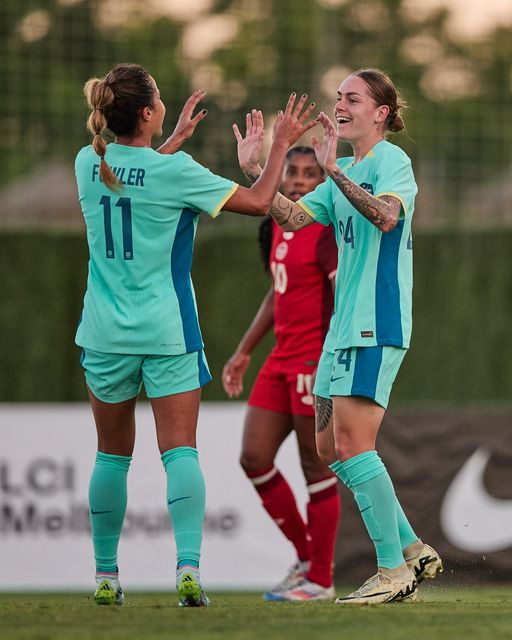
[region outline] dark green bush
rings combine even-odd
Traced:
[[[512,396],[512,267],[512,232],[499,230],[486,232],[424,232],[415,234],[414,334],[412,346],[401,370],[392,396],[394,404],[408,405],[447,404],[486,405],[507,403]],[[79,317],[86,280],[87,250],[84,235],[67,232],[4,231],[0,235],[0,281],[2,285],[0,324],[2,366],[0,370],[0,401],[73,401],[86,399],[78,349],[74,344],[74,333]],[[255,226],[246,231],[223,233],[222,225],[199,233],[196,245],[193,273],[207,356],[215,380],[203,391],[206,400],[225,400],[219,380],[222,367],[250,322],[269,284],[259,262]],[[272,342],[270,336],[257,351],[247,379],[246,392]]]

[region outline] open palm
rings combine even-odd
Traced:
[[[318,164],[327,172],[336,165],[337,135],[335,126],[329,117],[322,111],[319,115],[318,119],[324,129],[324,134],[321,144],[316,137],[312,137],[311,141],[315,152]]]
[[[235,123],[233,126],[233,131],[237,141],[237,149],[239,164],[242,169],[254,168],[258,166],[261,154],[265,132],[263,115],[261,111],[254,109],[246,115],[246,132],[244,137]]]

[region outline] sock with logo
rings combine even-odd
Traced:
[[[132,457],[104,453],[98,451],[89,486],[89,495],[90,517],[92,536],[97,573],[117,573],[117,553],[120,535],[126,511],[127,501],[127,475]]]
[[[255,472],[247,472],[246,474],[254,486],[260,497],[264,508],[280,529],[285,536],[294,545],[299,561],[306,561],[310,559],[310,551],[308,542],[306,525],[298,509],[295,497],[289,485],[277,468],[273,465],[269,468]]]
[[[371,539],[375,547],[378,566],[387,569],[393,569],[401,566],[404,562],[398,527],[396,508],[397,500],[391,480],[383,463],[376,451],[368,451],[351,458],[342,463],[342,469],[348,480],[348,485],[352,490]]]
[[[402,550],[404,550],[412,544],[419,540],[417,535],[416,535],[409,522],[398,499],[396,499],[396,508],[397,524],[399,532],[400,542]],[[341,461],[337,460],[333,464],[329,465],[332,470],[349,489],[353,491],[350,481]]]
[[[310,581],[325,587],[330,587],[333,581],[334,555],[338,525],[341,509],[341,503],[337,488],[338,480],[337,476],[330,476],[323,480],[307,485],[310,500],[307,506],[307,530],[310,540],[311,566],[305,577]]]
[[[188,564],[192,566],[199,565],[205,509],[205,484],[203,475],[199,465],[198,452],[196,448],[184,446],[165,451],[161,456],[167,477],[167,496],[168,510],[173,527],[176,545],[178,565]]]

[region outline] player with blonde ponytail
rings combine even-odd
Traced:
[[[91,112],[87,121],[94,140],[77,154],[75,166],[79,197],[86,224],[90,259],[87,289],[75,342],[83,348],[82,361],[98,435],[98,449],[89,489],[90,516],[96,568],[95,601],[99,604],[123,604],[124,595],[119,582],[117,550],[127,504],[127,477],[135,442],[135,403],[143,383],[155,417],[158,444],[167,479],[167,502],[177,549],[176,583],[180,606],[205,606],[209,604],[200,582],[199,565],[205,507],[205,489],[196,446],[196,429],[201,389],[211,378],[205,358],[190,273],[195,232],[200,212],[216,218],[223,209],[253,216],[265,215],[277,191],[287,149],[317,122],[308,120],[314,105],[306,106],[306,95],[297,101],[293,93],[276,124],[272,146],[260,181],[248,189],[212,173],[178,149],[206,115],[206,109],[193,116],[194,109],[205,93],[197,90],[187,101],[173,133],[158,150],[151,148],[153,139],[162,135],[165,108],[155,81],[140,65],[122,64],[110,71],[104,79],[93,78],[87,82],[84,89]],[[106,145],[102,135],[106,128],[115,136],[115,142]]]

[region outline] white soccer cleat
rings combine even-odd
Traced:
[[[370,578],[357,590],[347,596],[338,597],[334,603],[344,605],[357,605],[380,604],[397,602],[401,601],[406,602],[414,602],[417,597],[417,582],[412,572],[408,579],[399,579],[390,577],[380,571]]]
[[[118,577],[110,574],[105,574],[97,573],[95,577],[96,583],[96,589],[94,595],[95,602],[99,605],[122,605],[124,602],[124,594],[119,582]]]
[[[298,561],[293,565],[292,565],[284,579],[273,587],[270,591],[264,593],[263,598],[270,601],[277,600],[282,600],[281,595],[289,591],[305,579],[305,576],[310,567],[310,561]]]
[[[305,601],[328,600],[333,600],[335,597],[335,591],[334,586],[326,587],[310,581],[305,578],[289,590],[274,594],[272,600],[277,601]]]
[[[425,579],[431,579],[435,578],[437,574],[443,572],[443,563],[438,553],[430,546],[424,543],[419,555],[406,560],[407,565],[417,580],[418,584],[422,582]]]

